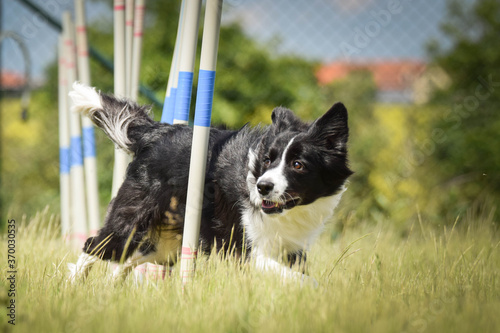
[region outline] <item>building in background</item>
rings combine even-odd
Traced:
[[[442,86],[446,80],[446,76],[444,72],[434,67],[429,67],[425,62],[418,60],[378,60],[374,61],[351,62],[343,61],[335,61],[320,67],[315,74],[320,84],[324,85],[344,79],[352,72],[362,70],[370,72],[373,76],[374,81],[377,87],[378,93],[377,99],[381,102],[390,103],[421,103],[428,100],[430,91],[421,91],[428,82],[433,81],[438,86]]]

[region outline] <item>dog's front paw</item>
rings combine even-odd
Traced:
[[[302,287],[303,286],[309,286],[314,288],[315,289],[319,287],[319,285],[318,281],[314,278],[310,276],[304,274],[303,273],[300,282]]]
[[[72,284],[75,281],[76,277],[76,264],[72,263],[68,263],[67,266],[69,270],[69,275],[68,273],[67,281],[71,282]]]
[[[257,255],[254,257],[256,269],[257,268],[262,271],[272,271],[282,276],[283,282],[292,281],[299,282],[303,286],[309,285],[314,287],[318,287],[318,282],[313,278],[297,271],[296,271],[289,267],[285,266],[278,262],[274,259],[263,255]]]

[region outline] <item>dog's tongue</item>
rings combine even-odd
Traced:
[[[262,207],[266,209],[268,209],[273,208],[277,206],[277,204],[273,202],[265,200],[263,200],[262,203]]]

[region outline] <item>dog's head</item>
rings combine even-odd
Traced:
[[[267,214],[279,214],[296,206],[309,204],[320,198],[334,195],[341,190],[346,180],[352,173],[347,164],[347,146],[348,134],[347,111],[343,104],[337,103],[321,117],[310,124],[304,123],[294,115],[292,111],[284,108],[276,108],[272,114],[272,125],[255,150],[250,150],[249,169],[247,183],[250,193],[250,198],[253,204]]]

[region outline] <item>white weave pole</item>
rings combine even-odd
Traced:
[[[182,38],[182,20],[184,13],[186,2],[186,0],[183,0],[181,6],[178,24],[176,39],[174,47],[174,51],[171,64],[168,80],[166,92],[165,99],[162,112],[161,122],[166,123],[173,124],[174,115],[175,109],[175,102],[177,89],[179,66],[179,56]]]
[[[188,283],[194,274],[199,237],[205,179],[212,107],[214,88],[221,17],[222,0],[208,0],[206,4],[200,66],[195,114],[189,176],[186,209],[183,235],[181,261],[181,276],[183,284]]]
[[[82,130],[83,146],[84,166],[86,186],[86,197],[88,206],[89,232],[91,236],[95,236],[100,226],[99,198],[98,185],[96,151],[94,127],[91,121],[88,117],[82,117]],[[87,85],[91,85],[87,37],[85,15],[85,0],[75,0],[76,45],[77,49],[78,81]]]
[[[133,52],[133,41],[134,19],[134,0],[126,0],[125,5],[125,50],[126,68],[125,72],[126,78],[126,87],[127,97],[131,97],[127,94],[129,94],[131,90],[131,75]]]
[[[59,36],[58,47],[58,102],[59,134],[60,168],[60,194],[61,216],[61,230],[62,236],[65,241],[68,240],[70,232],[71,221],[70,180],[70,139],[68,113],[67,85],[64,55],[64,40],[62,36]]]
[[[114,0],[114,94],[119,97],[127,97],[126,84],[126,73],[125,44],[125,4],[124,0]],[[112,198],[114,198],[125,178],[127,167],[131,160],[129,155],[125,152],[117,147],[116,147],[115,151],[112,188]]]
[[[80,115],[69,111],[70,134],[71,139],[70,150],[70,168],[71,190],[72,212],[72,228],[71,237],[75,246],[79,248],[83,245],[88,235],[85,193],[85,187],[82,150],[81,130]],[[74,40],[74,26],[69,12],[63,12],[63,28],[65,39],[65,53],[67,81],[67,91],[70,91],[72,83],[76,80],[76,52]],[[67,102],[70,107],[72,102]]]
[[[188,124],[192,87],[194,67],[196,52],[198,32],[200,12],[202,0],[187,0],[182,18],[181,40],[179,58],[179,66],[177,90],[175,104],[175,110],[173,124]]]
[[[141,60],[142,44],[143,32],[143,28],[145,9],[145,4],[146,0],[136,0],[135,2],[133,32],[133,45],[132,52],[130,88],[129,95],[130,98],[135,101],[137,100],[139,89]]]

